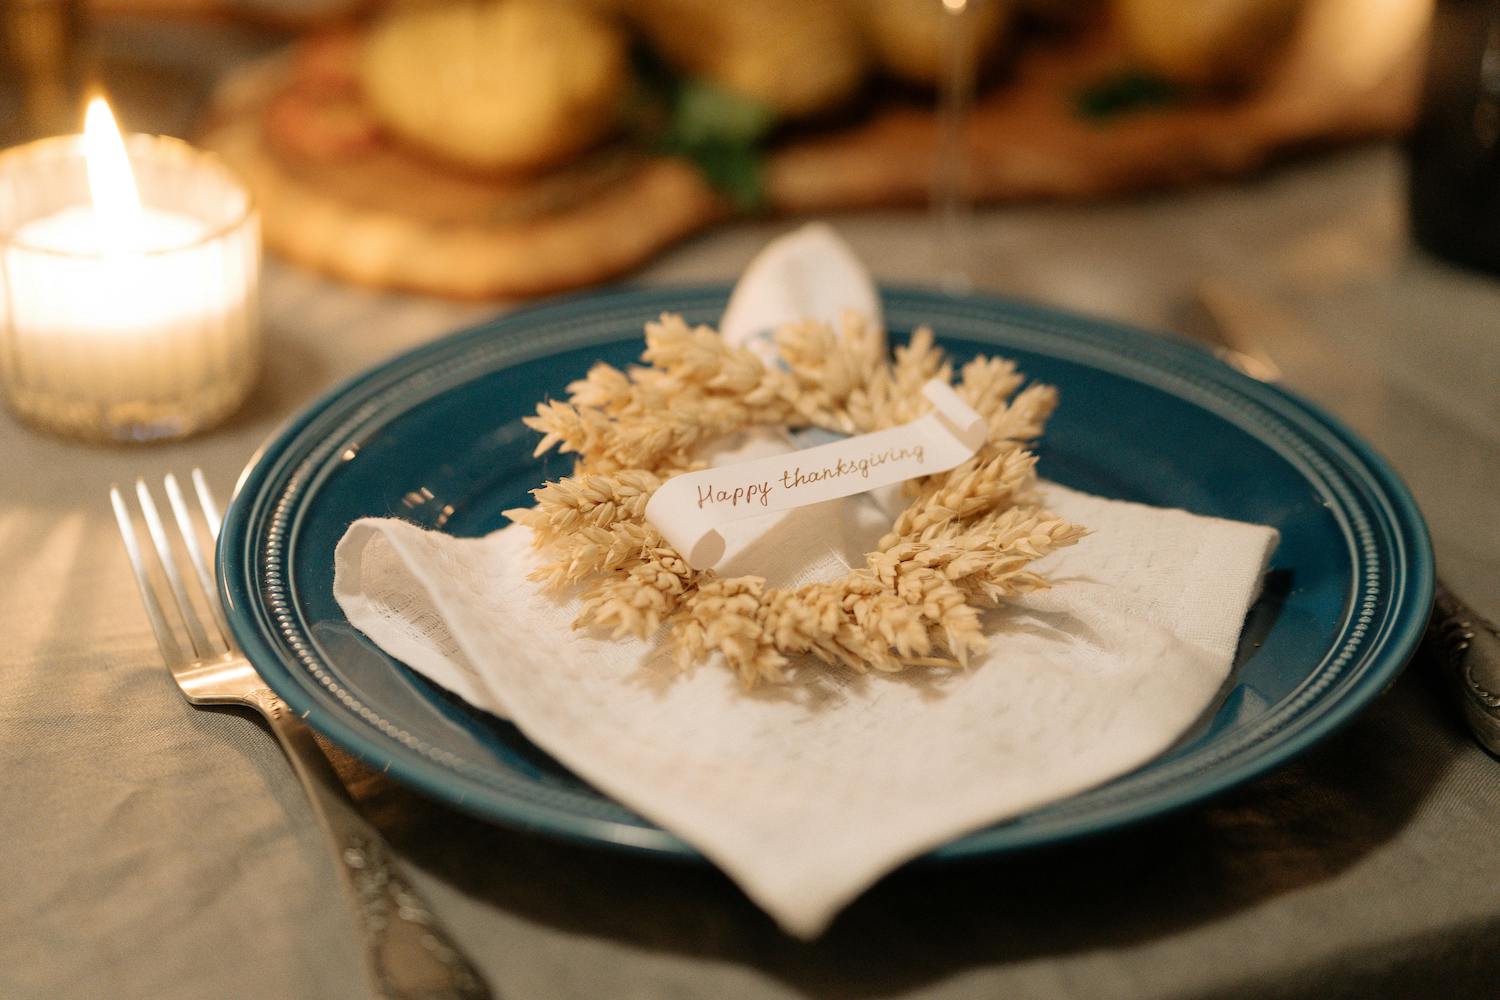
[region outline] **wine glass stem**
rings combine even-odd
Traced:
[[[963,291],[971,287],[969,244],[970,240],[971,206],[968,191],[968,170],[969,148],[967,128],[975,91],[974,6],[988,0],[935,0],[941,3],[944,13],[943,45],[944,51],[938,114],[938,138],[935,155],[932,207],[940,282],[950,290]]]

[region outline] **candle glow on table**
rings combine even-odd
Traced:
[[[0,363],[12,408],[35,423],[90,437],[145,439],[181,435],[218,420],[239,404],[251,386],[260,360],[255,298],[259,264],[258,221],[245,190],[216,161],[175,140],[136,135],[128,151],[103,100],[90,104],[83,136],[46,140],[0,154],[0,314],[5,319]]]

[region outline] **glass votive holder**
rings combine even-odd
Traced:
[[[218,159],[176,139],[136,134],[125,139],[141,207],[130,242],[113,247],[98,237],[82,136],[43,139],[0,153],[0,381],[13,412],[34,425],[76,437],[114,441],[144,441],[183,436],[222,420],[242,403],[258,375],[261,351],[258,312],[260,253],[259,217],[248,191]]]

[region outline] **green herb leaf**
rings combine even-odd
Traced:
[[[774,109],[700,79],[684,76],[643,45],[633,51],[635,85],[625,108],[627,125],[638,141],[660,153],[689,160],[715,189],[727,197],[739,211],[752,212],[764,205],[763,175],[764,141],[778,121]]]
[[[699,80],[678,78],[670,95],[670,123],[661,144],[664,152],[685,157],[695,164],[712,186],[728,197],[739,210],[750,212],[764,205],[762,140],[775,124],[776,114],[766,106]]]
[[[1102,123],[1129,113],[1172,106],[1180,102],[1182,95],[1178,87],[1162,77],[1136,70],[1127,70],[1103,78],[1081,90],[1075,97],[1075,111],[1079,117]]]
[[[712,186],[726,196],[740,211],[753,212],[763,207],[765,199],[761,152],[757,147],[720,143],[707,143],[684,150],[684,155],[691,159]]]
[[[685,79],[679,87],[675,99],[673,133],[677,141],[689,146],[701,144],[725,143],[744,146],[754,145],[766,134],[775,122],[775,112],[768,106],[696,79]]]

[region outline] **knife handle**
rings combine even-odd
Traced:
[[[1432,623],[1429,629],[1439,641],[1446,654],[1446,665],[1456,682],[1461,711],[1476,740],[1493,755],[1500,756],[1500,632],[1494,624],[1475,612],[1439,583],[1436,590]]]

